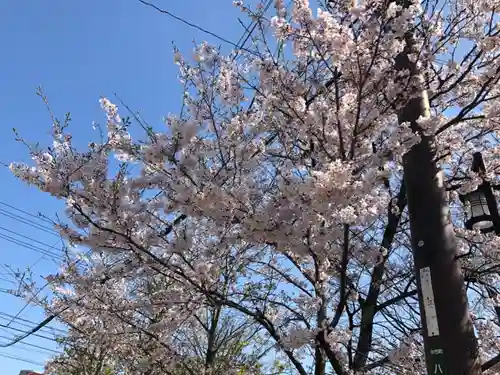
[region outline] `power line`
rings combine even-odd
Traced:
[[[6,278],[0,276],[0,280],[15,284],[17,284],[12,280],[10,280]]]
[[[43,259],[45,258],[45,255],[41,255],[38,259],[29,266],[28,269],[31,269]],[[51,246],[51,248],[55,248],[59,242],[62,242],[62,239],[59,239],[56,243]],[[62,249],[61,250],[62,252]]]
[[[29,304],[29,302],[14,316],[9,316],[10,314],[0,313],[11,318],[8,324],[0,324],[0,327],[23,333],[16,337],[8,343],[4,344],[0,344],[0,347],[9,347],[21,341],[30,335],[53,341],[57,341],[53,338],[35,333],[40,330],[57,316],[53,314],[28,331],[26,331],[16,328],[8,326],[16,320],[25,320],[18,317],[26,308]],[[25,248],[36,251],[44,255],[48,255],[63,260],[62,256],[51,251],[57,244],[60,240],[55,244],[51,246],[39,241],[3,227],[0,227],[0,229],[24,238],[47,247],[49,249],[44,249],[40,247],[4,234],[0,234],[1,238]],[[0,208],[0,214],[48,233],[50,234],[57,235],[55,231],[50,228],[18,215]],[[6,206],[11,209],[45,222],[52,223],[47,219],[42,218],[38,215],[34,215],[26,211],[4,202],[0,201],[0,205]],[[12,291],[4,288],[0,288],[0,292],[7,293],[12,295]],[[49,284],[47,282],[38,292],[38,293]],[[1,265],[8,273],[13,273]],[[23,325],[22,323],[16,322],[16,324]],[[75,262],[76,265],[80,259]],[[67,309],[66,307],[63,311]]]
[[[52,222],[48,219],[41,216],[40,214],[36,215],[24,210],[7,203],[0,201],[0,205],[2,205],[10,208],[16,211],[20,212],[24,214],[35,218],[42,221],[52,224]]]
[[[45,351],[52,352],[56,354],[60,354],[61,352],[56,350],[29,343],[24,342],[20,342],[19,344],[43,350]],[[0,338],[3,339],[11,340],[12,338],[13,337],[1,336],[0,334]],[[17,349],[26,350],[30,350],[32,349],[23,348],[19,348]],[[48,354],[48,353],[37,351],[38,352],[44,354]]]
[[[17,329],[13,330],[19,331],[23,333],[10,342],[6,344],[0,344],[0,347],[8,347],[13,345],[19,342],[32,335],[54,341],[57,339],[48,338],[35,333],[39,331],[54,319],[64,312],[69,309],[70,306],[66,306],[58,313],[53,313],[29,331],[24,331]],[[9,329],[14,329],[6,325],[0,324],[0,327],[8,328]],[[80,258],[74,262],[74,265],[78,264],[82,259]],[[41,289],[38,293],[49,284],[50,283],[46,283]],[[84,297],[80,297],[79,301],[80,300]],[[69,323],[70,326],[75,327]],[[89,250],[87,253],[91,251]],[[19,315],[19,313],[15,316]]]
[[[43,254],[59,260],[63,260],[65,258],[61,255],[50,251],[51,250],[41,248],[41,247],[35,245],[31,245],[30,243],[17,239],[11,236],[5,235],[0,233],[0,238],[17,245],[27,249],[32,250],[41,254]]]
[[[50,284],[48,282],[44,285],[32,296],[30,298],[25,304],[16,314],[7,324],[7,326],[10,326],[11,323],[20,316],[20,315],[30,304],[42,291],[44,289]]]
[[[22,334],[14,338],[12,342],[5,344],[0,344],[0,347],[6,347],[11,346],[22,340],[27,337],[33,335],[33,336],[52,341],[57,342],[55,338],[42,335],[35,333],[41,328],[55,318],[55,316],[50,316],[42,322],[38,326],[27,332],[21,329],[12,327],[2,324],[0,324],[0,327],[12,330],[18,332],[22,332]]]
[[[27,309],[30,304],[49,284],[50,283],[47,283],[39,289],[25,304],[16,314],[15,316],[11,316],[12,320],[11,320],[7,323],[8,327],[15,319],[20,319],[19,317],[21,313]],[[43,255],[35,261],[29,268],[33,268],[39,261],[45,257],[45,255]],[[52,247],[55,247],[60,241],[61,243],[61,238],[59,241],[55,243]],[[38,323],[35,323],[31,322],[31,323],[36,324]]]
[[[7,319],[12,319],[16,320],[15,323],[16,324],[30,328],[39,324],[39,323],[26,319],[18,317],[2,312],[0,312],[0,319],[9,320]],[[55,327],[48,326],[45,328],[43,328],[39,331],[46,330],[48,331],[45,333],[56,333],[65,334],[67,333],[63,330]]]
[[[36,223],[32,220],[25,218],[21,216],[5,210],[0,208],[0,215],[1,215],[5,216],[22,223],[30,226],[34,228],[52,235],[59,236],[59,234],[52,228]]]
[[[1,288],[0,289],[0,293],[4,293],[6,294],[13,295],[12,290],[13,289]]]
[[[19,232],[11,230],[2,226],[0,226],[0,231],[4,231],[9,233],[14,234],[18,236],[33,242],[37,243],[50,249],[52,249],[56,246],[59,241],[55,244],[54,245],[50,245],[41,241],[39,241],[30,237],[19,233]]]
[[[15,360],[26,363],[34,365],[43,367],[45,365],[42,363],[16,356],[7,354],[8,353],[0,353],[0,357]]]
[[[22,320],[18,317],[29,304],[29,301],[16,315],[12,317],[8,324],[0,324],[1,327],[22,333],[15,337],[8,343],[0,344],[3,348],[12,346],[30,336],[33,336],[56,342],[58,341],[54,338],[42,335],[36,333],[69,308],[69,306],[67,306],[57,313],[53,313],[34,327],[28,331],[8,326],[16,319]],[[14,238],[11,236],[0,234],[0,237],[8,241],[29,249],[39,252],[46,255],[51,255],[62,260],[61,256],[50,251]],[[36,227],[39,225],[29,220],[3,210],[0,207],[0,214]],[[49,245],[4,228],[0,227],[2,229],[46,246],[50,246]],[[39,217],[10,205],[0,202],[2,204],[31,216],[38,218]],[[13,294],[11,290],[0,288],[0,292],[12,295]],[[41,292],[50,283],[46,283],[38,292],[37,294]],[[83,258],[79,258],[74,263],[76,266]],[[47,231],[49,229],[41,227],[43,228],[36,228]],[[8,273],[12,273],[2,265],[0,265],[1,267],[5,268]],[[57,244],[56,242],[51,248],[55,247]],[[93,250],[89,249],[87,254]],[[16,322],[16,324],[23,325],[20,323]],[[4,315],[9,315],[4,313],[0,313]],[[67,323],[72,326],[68,321]]]
[[[167,15],[187,25],[188,26],[198,30],[208,35],[212,36],[221,41],[234,47],[239,48],[245,51],[254,55],[258,55],[255,52],[239,47],[237,43],[220,36],[204,28],[189,21],[185,20],[185,19],[155,5],[144,0],[137,0],[145,5],[153,8],[159,12]]]
[[[0,237],[10,242],[34,251],[41,253],[42,255],[31,267],[35,265],[47,255],[59,260],[63,259],[61,255],[50,251],[50,250],[54,249],[61,240],[60,238],[55,244],[51,245],[45,243],[11,230],[7,228],[0,226],[0,230],[11,233],[37,244],[47,247],[47,249],[25,242],[11,236],[0,234]],[[8,217],[49,233],[53,235],[55,231],[45,226],[35,223],[31,220],[23,218],[21,216],[5,211],[0,208],[0,213]],[[0,204],[8,207],[14,210],[21,212],[26,215],[33,217],[46,222],[50,222],[46,219],[43,219],[39,216],[34,215],[26,211],[1,201]],[[38,291],[36,295],[31,298],[23,307],[7,324],[8,327],[31,303],[31,301],[49,284],[47,283]]]
[[[8,275],[12,276],[14,280],[10,280],[6,279],[6,281],[9,281],[15,285],[16,283],[17,285],[16,275],[12,270],[6,267],[7,266],[0,263],[0,268],[1,268],[6,271],[4,275],[6,276]]]

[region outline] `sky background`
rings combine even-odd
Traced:
[[[108,96],[112,101],[115,93],[134,110],[138,110],[151,125],[162,126],[162,116],[179,111],[181,100],[181,87],[176,78],[178,70],[172,59],[172,41],[185,53],[191,54],[194,39],[198,42],[206,40],[217,45],[221,42],[134,0],[36,1],[2,0],[0,6],[0,41],[3,51],[0,61],[0,112],[2,116],[0,131],[2,142],[0,149],[0,161],[7,164],[13,161],[30,161],[25,147],[14,139],[13,127],[29,141],[49,146],[51,122],[43,102],[35,93],[38,86],[42,86],[55,115],[62,119],[66,112],[71,112],[73,121],[70,130],[76,143],[83,146],[97,137],[91,122],[105,123],[105,118],[98,102],[100,96]],[[31,306],[23,309],[25,302],[4,292],[14,287],[12,270],[31,268],[39,285],[44,285],[41,276],[57,270],[57,263],[39,253],[41,249],[57,253],[61,247],[58,237],[51,232],[49,224],[35,217],[38,211],[52,218],[64,209],[64,205],[16,180],[6,167],[0,167],[0,300],[0,344],[25,331],[44,319],[44,313],[40,308]],[[237,18],[249,22],[232,4],[232,0],[152,0],[156,5],[228,39],[238,41],[244,31]],[[45,329],[38,333],[41,337],[32,336],[21,343],[9,348],[0,348],[1,375],[17,375],[21,369],[43,370],[41,364],[57,350],[52,330]],[[7,327],[11,317],[21,312],[18,318]]]

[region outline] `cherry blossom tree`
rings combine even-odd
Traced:
[[[193,375],[205,372],[219,374],[232,373],[235,369],[239,372],[260,374],[260,360],[270,348],[259,334],[260,327],[255,325],[247,317],[235,314],[234,311],[223,309],[221,305],[207,306],[193,313],[191,324],[181,327],[174,335],[173,343],[182,353],[183,359],[177,372]]]
[[[49,304],[47,300],[37,299],[48,311],[58,310],[57,316],[71,327],[67,337],[60,339],[66,352],[49,363],[46,370],[48,374],[60,374],[78,372],[99,374],[103,371],[124,371],[134,373],[154,371],[172,374],[223,373],[239,371],[258,374],[260,367],[259,361],[272,347],[259,334],[261,328],[243,315],[228,314],[221,304],[215,304],[210,300],[203,302],[193,300],[186,292],[161,275],[144,273],[133,280],[116,281],[116,276],[127,267],[135,267],[130,261],[102,255],[80,258],[80,265],[73,261],[63,267],[62,273],[48,277],[55,297]],[[219,285],[220,290],[227,289],[229,279]],[[111,307],[106,304],[106,300],[121,301]],[[24,291],[31,291],[32,282]]]
[[[46,364],[45,374],[64,375],[115,375],[119,373],[119,370],[112,361],[113,357],[109,353],[109,348],[106,349],[102,342],[93,343],[89,336],[85,336],[78,339],[70,331],[68,336],[61,340],[61,344],[64,349],[63,353],[54,358]]]
[[[265,355],[270,348],[265,346],[265,342],[258,339],[258,327],[252,329],[253,324],[247,319],[243,321],[227,314],[218,306],[205,308],[193,315],[193,319],[180,327],[167,342],[170,346],[170,355],[167,360],[155,361],[145,361],[151,358],[151,353],[160,353],[156,340],[144,336],[137,342],[133,337],[140,333],[141,329],[131,329],[131,325],[122,321],[119,315],[115,315],[114,327],[105,326],[102,319],[97,325],[79,322],[79,327],[69,329],[68,335],[59,339],[60,344],[64,350],[62,354],[51,359],[46,365],[45,373],[51,375],[114,375],[129,371],[150,371],[154,368],[173,375],[217,374],[232,373],[261,374],[259,359]],[[158,329],[148,327],[144,332],[151,333]],[[263,345],[265,349],[258,350],[251,345]],[[176,356],[172,356],[175,350]]]
[[[168,115],[162,128],[150,128],[132,113],[132,120],[121,115],[110,99],[100,99],[107,119],[101,138],[82,150],[75,148],[66,124],[53,119],[54,144],[46,149],[28,147],[34,165],[11,164],[15,176],[66,203],[70,224],[56,223],[56,227],[72,246],[91,249],[92,256],[76,266],[73,258],[49,281],[57,288],[54,299],[45,306],[79,328],[103,335],[128,333],[122,346],[116,344],[115,359],[131,373],[156,374],[171,370],[182,354],[170,339],[208,307],[219,307],[236,319],[249,318],[259,329],[259,340],[272,342],[271,353],[259,359],[264,365],[278,359],[280,371],[301,374],[425,374],[420,323],[402,171],[402,156],[426,134],[434,134],[460,250],[456,260],[462,263],[485,373],[495,374],[500,352],[498,302],[500,241],[496,236],[463,229],[464,214],[457,195],[474,189],[482,180],[469,170],[473,151],[481,150],[492,174],[486,177],[496,183],[499,164],[499,116],[500,44],[496,2],[461,0],[423,0],[404,8],[396,2],[374,1],[355,3],[332,0],[313,13],[307,0],[294,0],[288,9],[283,0],[276,0],[270,15],[235,2],[257,25],[250,45],[226,56],[207,42],[196,46],[193,60],[173,50],[184,94],[180,112]],[[432,114],[420,120],[423,134],[413,133],[406,124],[398,124],[397,113],[415,93],[414,76],[394,69],[394,58],[404,47],[404,33],[412,31],[419,52],[409,57],[420,67]],[[147,135],[134,138],[132,123],[141,125]]]

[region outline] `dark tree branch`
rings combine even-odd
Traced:
[[[349,242],[349,226],[344,224],[344,238],[341,270],[340,289],[340,300],[336,310],[335,315],[330,324],[330,328],[335,328],[340,320],[340,318],[345,308],[345,306],[348,297],[349,291],[346,291],[346,287],[347,269],[349,257],[348,258]]]
[[[417,290],[413,290],[409,291],[406,291],[402,293],[396,297],[393,298],[383,302],[376,307],[376,312],[377,312],[393,304],[403,300],[406,298],[417,294]]]
[[[331,346],[327,341],[325,337],[326,333],[326,331],[322,331],[317,334],[316,338],[317,342],[319,342],[327,357],[333,369],[337,375],[344,375],[345,373],[341,364],[336,355],[331,348]]]
[[[386,257],[373,268],[371,281],[368,293],[365,302],[362,307],[361,324],[356,353],[354,357],[353,370],[358,371],[365,366],[368,358],[372,343],[373,327],[373,323],[376,312],[377,301],[380,293],[380,286],[384,274]],[[406,205],[406,188],[402,180],[399,193],[396,198],[396,206],[398,211],[394,212],[391,200],[388,209],[388,222],[383,235],[382,243],[382,247],[389,251],[391,247],[399,225],[402,213]]]
[[[484,372],[491,368],[499,363],[500,363],[500,354],[497,355],[483,364],[481,366],[481,370]]]

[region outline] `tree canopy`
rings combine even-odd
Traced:
[[[470,170],[473,151],[481,150],[491,173],[485,178],[498,183],[500,112],[500,40],[497,14],[500,3],[482,0],[422,0],[404,8],[397,2],[376,0],[357,3],[331,0],[313,13],[307,0],[293,0],[290,8],[281,0],[275,0],[273,12],[248,8],[240,1],[233,2],[257,24],[249,45],[224,56],[217,47],[204,42],[196,46],[193,60],[174,48],[174,58],[184,90],[180,112],[168,115],[163,126],[151,127],[105,98],[100,101],[107,118],[99,139],[91,141],[86,149],[74,148],[67,121],[52,121],[53,146],[39,149],[23,139],[33,159],[32,165],[13,163],[10,170],[20,179],[66,203],[69,223],[54,223],[68,244],[91,252],[77,259],[70,253],[63,271],[48,278],[56,292],[45,308],[80,330],[115,359],[126,374],[172,374],[185,359],[185,347],[174,340],[187,327],[198,323],[202,312],[219,307],[227,318],[251,323],[255,333],[248,345],[266,344],[266,354],[254,358],[263,374],[425,374],[420,322],[402,170],[402,156],[426,134],[435,135],[435,146],[460,251],[457,257],[464,271],[471,312],[479,339],[483,369],[493,375],[500,351],[500,318],[493,307],[499,303],[500,240],[494,235],[463,229],[464,212],[457,195],[477,188],[482,178]],[[406,124],[398,124],[397,112],[423,87],[430,102],[430,116],[420,119],[421,133],[413,133]],[[394,58],[405,46],[405,33],[412,31],[415,47],[410,56],[422,72],[418,77],[394,69]],[[133,137],[136,125],[142,127],[144,136]],[[238,373],[238,365],[223,371]]]

